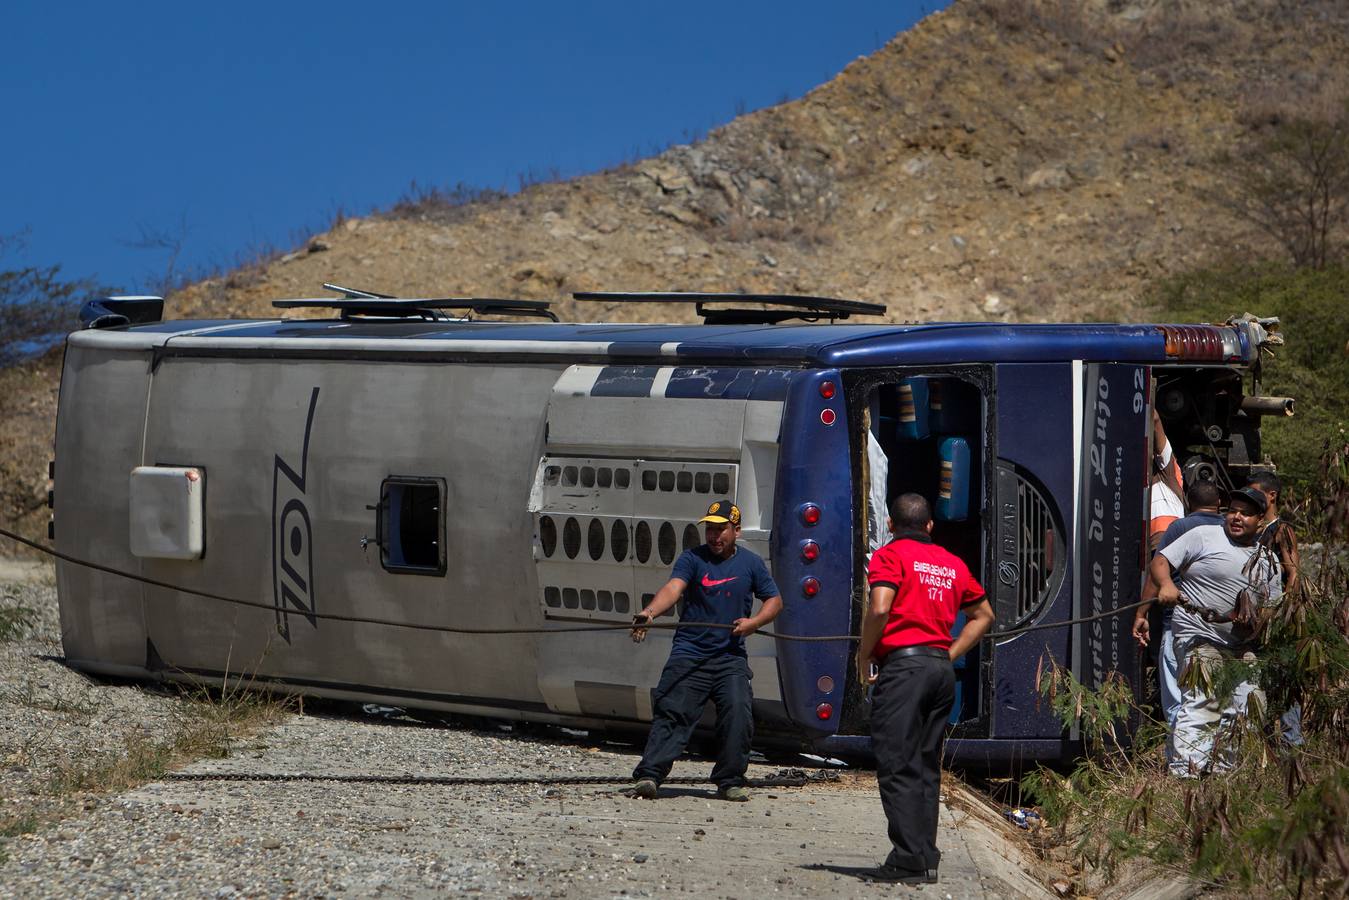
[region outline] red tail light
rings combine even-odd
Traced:
[[[816,596],[820,590],[820,583],[818,579],[812,576],[809,576],[801,580],[801,586],[802,592],[807,598]]]
[[[812,503],[807,503],[802,506],[800,510],[800,516],[803,523],[808,526],[814,526],[821,520],[821,511],[819,507]]]
[[[830,381],[825,381],[820,384],[819,389],[821,397],[827,400],[832,399],[836,394],[836,386],[834,382]]]
[[[833,706],[829,703],[820,703],[816,708],[816,714],[818,719],[823,720],[827,720],[831,718],[833,714]]]
[[[1241,355],[1240,345],[1235,330],[1231,328],[1211,325],[1166,325],[1159,327],[1165,342],[1165,353],[1170,358],[1212,361],[1239,359]]]
[[[820,419],[823,424],[830,427],[836,420],[836,413],[831,409],[826,408],[820,412]]]
[[[820,547],[815,541],[807,540],[801,544],[801,551],[802,559],[807,562],[813,562],[819,558],[820,554]]]

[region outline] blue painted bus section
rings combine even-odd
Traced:
[[[775,627],[786,634],[845,635],[854,629],[854,496],[849,461],[849,433],[841,374],[835,370],[818,370],[799,373],[790,386],[781,431],[778,476],[778,501],[774,519],[773,555],[774,575],[783,593],[784,607]],[[826,643],[784,642],[777,649],[784,702],[794,722],[823,736],[837,732],[848,682],[852,647],[848,641]],[[801,547],[808,540],[818,543],[822,554],[813,562],[803,561]],[[819,522],[808,525],[802,512],[808,503],[819,509]],[[809,578],[817,579],[819,592],[810,597],[804,585]],[[827,383],[835,386],[832,399],[824,399],[820,388]],[[833,706],[829,716],[822,718],[817,711],[823,702]],[[827,411],[834,413],[833,425],[826,425],[821,417]],[[826,677],[833,686],[826,692],[819,687]]]
[[[1138,600],[1141,586],[1136,574],[1146,561],[1146,528],[1138,511],[1145,503],[1149,462],[1134,436],[1140,428],[1145,428],[1149,417],[1149,376],[1146,367],[1122,364],[1093,364],[1086,367],[1081,509],[1078,533],[1081,544],[1075,556],[1079,563],[1076,616],[1092,616]],[[1111,672],[1135,677],[1139,664],[1128,618],[1109,615],[1078,627],[1074,668],[1085,685],[1098,688]]]
[[[1074,371],[1068,364],[1016,364],[995,366],[998,449],[998,527],[989,589],[1001,627],[1012,627],[1026,618],[1014,602],[1026,573],[1020,555],[1020,535],[1011,529],[1019,527],[1019,492],[1026,481],[1052,500],[1055,525],[1063,529],[1068,545],[1072,539],[1070,528],[1074,511]],[[993,687],[991,731],[1014,738],[1054,736],[1060,728],[1058,719],[1040,697],[1034,674],[1052,658],[1067,663],[1071,649],[1069,628],[1021,634],[996,645],[998,677]],[[1057,584],[1041,609],[1030,612],[1035,622],[1070,618],[1073,611],[1073,579],[1063,570],[1057,574]],[[1056,561],[1066,571],[1068,560]]]

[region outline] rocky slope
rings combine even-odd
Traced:
[[[196,286],[174,301],[175,313],[265,313],[272,297],[315,295],[325,279],[408,296],[486,295],[557,299],[585,289],[688,289],[796,292],[852,297],[887,303],[892,319],[1007,317],[1044,319],[1123,318],[1135,313],[1141,290],[1155,277],[1231,255],[1273,255],[1276,248],[1204,199],[1224,175],[1213,157],[1238,145],[1253,116],[1271,104],[1316,94],[1343,81],[1349,54],[1349,11],[1341,4],[1271,2],[1090,4],[1027,0],[967,0],[929,18],[798,101],[747,114],[695,143],[622,168],[485,202],[404,204],[397,214],[345,221],[299,250],[261,268]],[[571,318],[615,318],[615,310],[574,307],[564,300],[561,311]]]

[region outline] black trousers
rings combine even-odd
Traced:
[[[876,755],[879,789],[893,847],[885,864],[909,870],[937,869],[941,857],[936,845],[943,731],[954,702],[955,676],[950,660],[928,656],[888,657],[883,663],[874,691],[871,719],[873,746]]]
[[[716,735],[719,747],[718,758],[710,779],[722,788],[744,784],[753,735],[751,676],[747,659],[741,656],[722,655],[704,659],[672,656],[667,662],[653,697],[653,722],[643,756],[634,771],[634,779],[652,779],[659,783],[668,777],[674,761],[682,755],[709,699],[714,703],[716,710]]]

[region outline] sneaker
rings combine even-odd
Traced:
[[[649,778],[637,780],[631,788],[631,794],[634,798],[651,799],[656,799],[658,792],[658,783],[654,780]]]
[[[937,869],[929,869],[911,870],[883,864],[867,875],[868,880],[912,884],[934,884],[938,882]]]
[[[717,793],[719,799],[732,802],[746,802],[750,800],[751,795],[747,788],[739,785],[727,787],[719,787]]]

